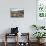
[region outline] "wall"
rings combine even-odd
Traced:
[[[36,24],[36,0],[1,0],[0,3],[0,34],[2,34],[6,32],[10,32],[10,29],[9,28],[18,26],[19,28],[19,32],[30,32],[31,37],[32,36],[32,32],[33,32],[30,26],[33,24]],[[24,8],[24,18],[11,18],[10,15],[10,8]]]

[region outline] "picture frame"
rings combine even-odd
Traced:
[[[10,16],[13,17],[24,17],[24,9],[19,8],[21,9],[11,8],[10,11]]]

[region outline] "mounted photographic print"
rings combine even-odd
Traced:
[[[11,8],[10,11],[11,17],[24,17],[24,9],[19,9]]]

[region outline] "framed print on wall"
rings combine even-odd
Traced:
[[[11,17],[24,17],[24,9],[19,8],[21,9],[11,8],[10,11]]]

